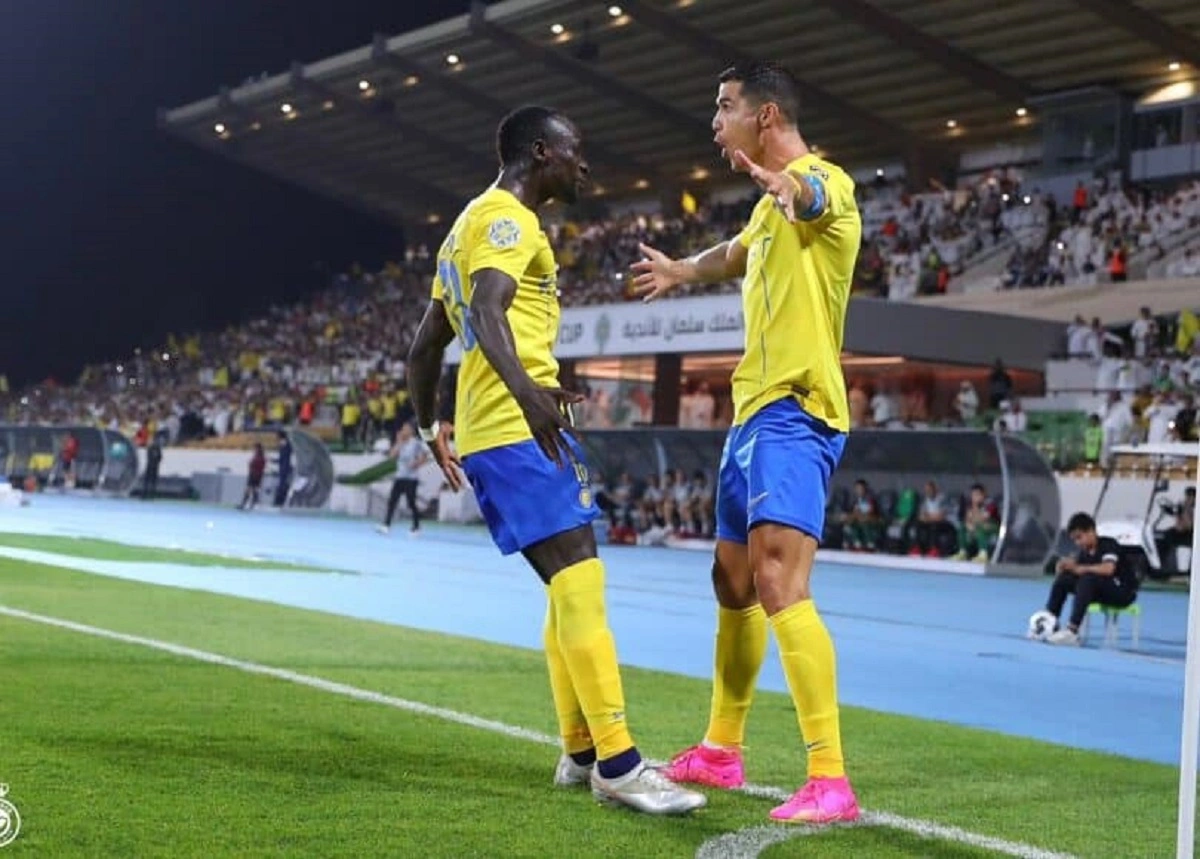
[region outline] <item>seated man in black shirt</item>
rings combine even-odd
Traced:
[[[1078,633],[1089,606],[1094,603],[1117,607],[1129,606],[1136,599],[1138,584],[1132,565],[1123,557],[1119,545],[1113,538],[1097,536],[1095,520],[1090,515],[1081,512],[1073,515],[1068,523],[1068,534],[1078,549],[1076,556],[1059,559],[1056,575],[1045,609],[1058,621],[1069,593],[1075,594],[1068,625],[1053,632],[1046,640],[1055,645],[1076,645],[1080,643]]]

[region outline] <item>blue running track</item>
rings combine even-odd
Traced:
[[[826,562],[818,564],[813,591],[837,644],[842,702],[881,711],[943,721],[1163,763],[1178,762],[1187,602],[1185,594],[1144,592],[1141,650],[1132,654],[1124,628],[1120,650],[1101,649],[1099,623],[1087,648],[1056,648],[1024,640],[1025,621],[1044,601],[1050,581],[991,579],[930,572],[899,571]],[[353,571],[357,575],[312,574],[44,558],[50,562],[111,576],[216,592],[529,648],[540,648],[544,598],[540,583],[519,558],[501,558],[481,528],[431,525],[416,539],[400,524],[389,537],[375,534],[372,522],[267,511],[248,514],[201,505],[38,496],[28,508],[0,510],[0,530],[96,537],[124,542],[257,557]],[[654,548],[607,547],[601,551],[608,569],[609,613],[623,663],[708,679],[715,622],[707,554]],[[783,675],[772,651],[759,680],[764,688],[785,692]],[[39,560],[38,554],[0,548],[1,554]]]

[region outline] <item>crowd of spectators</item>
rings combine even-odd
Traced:
[[[122,431],[142,444],[154,435],[171,444],[291,422],[328,428],[349,446],[371,445],[407,412],[403,361],[428,295],[435,249],[420,243],[376,273],[355,269],[337,277],[326,291],[295,305],[272,307],[267,314],[221,331],[171,337],[158,346],[138,349],[126,357],[85,368],[75,383],[44,383],[0,397],[5,419],[13,422],[99,425]],[[1114,242],[1145,249],[1200,220],[1200,182],[1188,185],[1171,194],[1135,194],[1103,185],[1080,189],[1072,206],[1059,206],[1035,193],[1025,195],[1015,174],[1004,172],[984,176],[967,187],[914,194],[882,177],[858,187],[865,231],[854,286],[859,293],[896,298],[943,291],[971,257],[1009,236],[1017,237],[1029,262],[1011,270],[1017,286],[1067,281],[1096,274]],[[585,222],[551,218],[545,226],[559,257],[561,302],[566,306],[631,300],[626,272],[644,242],[675,256],[691,252],[736,233],[748,218],[755,197],[695,208],[673,216],[636,212]],[[870,416],[858,425],[919,424],[933,417],[919,404],[898,403],[896,393],[883,386],[867,394]],[[645,419],[650,395],[645,391],[615,418],[595,403],[596,425],[635,423]],[[689,426],[720,423],[721,403],[704,417],[682,408]],[[1188,254],[1173,263],[1173,270],[1185,276],[1200,269],[1200,254]],[[736,282],[686,289],[680,294],[737,290]]]
[[[1018,237],[1001,282],[1004,288],[1018,288],[1125,281],[1136,275],[1130,264],[1135,255],[1144,260],[1141,270],[1173,249],[1173,241],[1200,226],[1200,180],[1189,181],[1173,189],[1122,187],[1101,175],[1090,186],[1079,181],[1068,206],[1036,191],[1012,193],[1005,202],[1027,228],[1013,233]],[[1200,257],[1188,251],[1186,258],[1169,262],[1166,276],[1187,277],[1200,275]]]
[[[375,443],[378,433],[406,409],[403,360],[428,297],[434,250],[423,244],[407,249],[403,260],[374,273],[355,269],[337,277],[327,291],[295,305],[272,307],[267,314],[221,331],[168,337],[166,343],[138,349],[123,358],[87,367],[73,384],[49,381],[0,397],[5,418],[11,422],[97,425],[121,431],[143,444],[154,435],[171,444],[291,422],[329,426],[350,445]],[[545,225],[559,258],[561,300],[565,306],[630,301],[626,274],[643,241],[671,254],[686,254],[735,234],[748,219],[755,197],[748,196],[740,201],[703,207],[671,217],[636,212],[588,222],[555,219]],[[863,187],[864,241],[856,288],[887,294],[889,282],[923,271],[920,277],[943,289],[950,269],[982,243],[976,228],[951,201],[951,195],[905,195],[895,183],[880,181]],[[737,290],[736,282],[684,289],[680,295]]]
[[[1193,441],[1197,439],[1196,401],[1200,396],[1200,319],[1187,310],[1174,319],[1157,317],[1149,307],[1142,307],[1138,318],[1130,326],[1110,331],[1097,319],[1076,318],[1066,333],[1070,361],[1088,365],[1095,376],[1094,388],[1085,389],[1099,400],[1089,416],[1089,430],[1095,436],[1085,459],[1098,465],[1106,461],[1111,445],[1135,442]]]
[[[140,348],[124,358],[86,367],[73,385],[46,381],[6,397],[7,420],[20,423],[96,425],[122,431],[141,445],[157,434],[171,444],[271,425],[328,423],[338,428],[345,417],[354,417],[354,438],[365,437],[373,422],[381,424],[405,405],[403,359],[428,295],[428,282],[418,266],[390,266],[379,274],[355,273],[340,277],[331,288],[304,303],[273,307],[266,315],[218,332],[173,337],[153,348]]]
[[[945,189],[910,194],[901,183],[881,178],[857,187],[863,223],[863,239],[854,286],[860,293],[896,299],[946,291],[951,278],[979,251],[996,243],[1004,231],[995,222],[1003,214],[1000,202],[1001,184],[959,191]],[[549,225],[551,244],[559,250],[560,286],[566,304],[600,304],[632,299],[626,276],[630,264],[638,258],[638,243],[646,243],[672,256],[693,252],[735,235],[747,220],[757,197],[749,196],[737,202],[715,205],[673,217],[656,214],[635,213],[589,223],[562,222]],[[737,282],[682,287],[679,296],[737,291]]]

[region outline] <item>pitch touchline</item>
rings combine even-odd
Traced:
[[[360,688],[289,670],[229,657],[161,640],[128,634],[0,605],[0,615],[43,624],[101,638],[137,645],[206,663],[232,668],[248,673],[267,676],[357,700],[379,704],[401,710],[544,745],[559,747],[559,739],[544,733],[465,713]],[[1023,859],[1075,859],[1072,855],[1049,851],[1030,845],[987,836],[933,822],[877,811],[863,813],[862,824],[899,829],[925,838],[951,841]],[[785,801],[792,793],[778,787],[748,784],[739,791],[751,796]]]

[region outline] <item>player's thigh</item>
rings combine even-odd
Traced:
[[[462,464],[476,495],[480,510],[496,544],[504,555],[522,551],[545,580],[563,567],[595,555],[595,542],[590,523],[600,515],[591,493],[590,478],[581,449],[576,449],[576,462],[559,466],[548,459],[535,442],[529,441],[471,454]]]
[[[830,482],[841,458],[845,443],[845,435],[831,430],[806,414],[791,400],[784,400],[771,406],[755,429],[751,453],[746,469],[749,496],[748,513],[749,526],[752,530],[762,523],[790,526],[819,542],[823,532]]]
[[[729,430],[724,445],[718,470],[714,509],[717,540],[746,545],[748,524],[747,513],[748,487],[746,469],[749,454],[742,444],[742,428],[734,427]]]
[[[748,549],[745,544],[719,539],[716,544],[713,563],[712,574],[714,593],[718,602],[722,607],[732,609],[741,609],[750,607],[758,601],[749,559]]]
[[[577,564],[598,557],[598,552],[592,522],[601,515],[591,492],[591,476],[584,451],[575,439],[568,437],[574,460],[559,467],[545,457],[535,443],[529,442],[537,452],[537,463],[544,477],[540,482],[524,484],[522,493],[527,515],[517,530],[522,553],[543,581],[548,583],[556,574]]]
[[[748,489],[751,502],[749,513],[749,559],[759,596],[769,613],[798,601],[809,598],[812,566],[823,530],[830,480],[844,449],[845,435],[831,430],[804,413],[792,400],[777,403],[757,428],[748,473]]]

